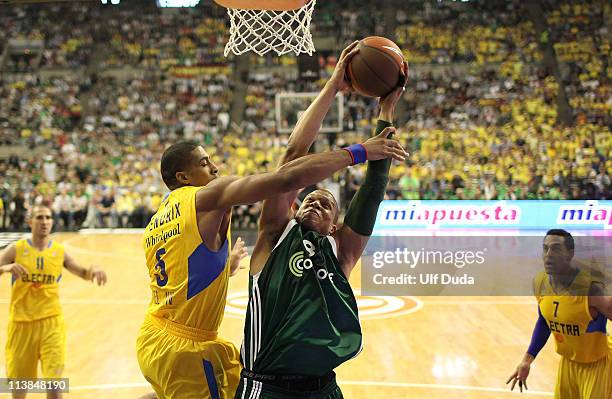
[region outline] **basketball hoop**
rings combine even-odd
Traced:
[[[224,53],[225,57],[231,52],[237,56],[251,50],[260,56],[270,51],[274,51],[279,56],[292,52],[296,54],[305,53],[311,55],[315,51],[310,30],[312,15],[316,0],[214,0],[219,4],[227,9],[230,20],[230,37],[225,47]]]

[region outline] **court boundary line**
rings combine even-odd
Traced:
[[[97,305],[102,305],[106,304],[113,305],[134,305],[149,304],[150,300],[140,299],[87,299],[65,298],[67,299],[60,298],[61,304],[74,304]],[[502,301],[498,302],[492,301],[467,301],[463,302],[459,301],[439,301],[429,302],[420,300],[425,305],[442,305],[446,306],[451,305],[457,306],[464,305],[509,305],[532,305],[535,304],[531,302],[515,301],[517,302],[509,301]],[[0,299],[0,304],[6,304],[10,303],[10,298],[3,299]]]
[[[462,391],[470,391],[513,394],[517,394],[535,396],[554,396],[553,392],[526,390],[521,393],[517,391],[512,392],[508,388],[486,387],[464,385],[446,384],[431,384],[421,383],[399,382],[377,381],[357,381],[351,380],[341,381],[337,381],[340,386],[373,386],[395,388],[426,388],[439,390]],[[139,383],[105,384],[70,386],[70,391],[104,390],[117,389],[140,388],[151,388],[148,383],[143,382]]]

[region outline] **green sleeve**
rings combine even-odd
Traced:
[[[370,236],[373,230],[379,206],[384,198],[388,181],[389,171],[391,163],[391,158],[367,162],[367,169],[364,181],[350,203],[344,221],[344,223],[357,233],[364,236]],[[376,127],[375,135],[380,134],[386,127],[393,126],[390,122],[379,120]]]

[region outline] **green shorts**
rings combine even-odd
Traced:
[[[247,377],[243,373],[240,383],[236,392],[235,399],[293,399],[297,398],[320,399],[344,399],[340,388],[336,382],[335,376],[322,388],[314,391],[310,390],[307,391],[282,388],[272,383],[263,382]]]

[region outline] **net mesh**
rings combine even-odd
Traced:
[[[270,51],[274,51],[278,56],[292,52],[296,54],[305,53],[311,55],[315,51],[310,30],[312,15],[316,0],[312,0],[299,9],[287,11],[263,10],[227,9],[230,17],[230,37],[225,47],[224,53],[226,57],[230,52],[237,55],[252,51],[261,56]]]

